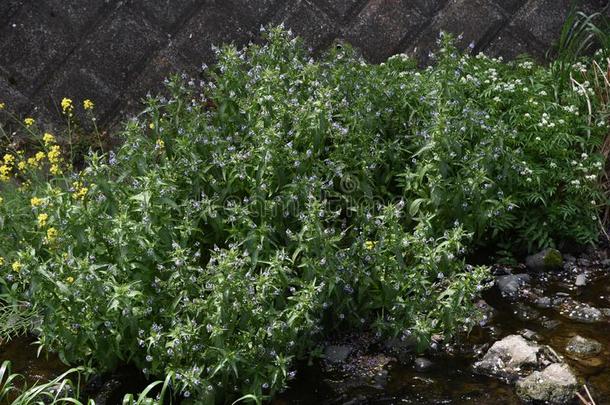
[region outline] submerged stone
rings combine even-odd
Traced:
[[[566,347],[566,351],[572,354],[579,356],[592,356],[597,354],[601,352],[602,348],[602,344],[594,339],[588,339],[578,335],[576,335],[570,339]]]
[[[603,313],[598,309],[587,304],[578,302],[571,300],[565,300],[561,305],[560,309],[560,313],[564,316],[574,321],[585,323],[593,323],[602,321],[604,317]]]
[[[415,365],[415,370],[419,372],[426,372],[433,368],[435,364],[431,361],[427,359],[422,357],[417,357],[419,358],[416,358],[414,363]]]

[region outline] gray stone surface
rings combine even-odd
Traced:
[[[570,339],[566,347],[566,351],[572,354],[579,356],[592,356],[597,354],[601,352],[602,348],[602,344],[594,339],[589,339],[576,335]]]
[[[241,45],[258,38],[260,25],[283,23],[303,38],[314,51],[320,51],[337,39],[345,40],[359,47],[366,58],[377,63],[397,52],[413,53],[425,63],[429,51],[433,49],[440,30],[463,36],[459,46],[466,47],[471,41],[475,42],[475,51],[512,58],[526,52],[541,60],[557,37],[572,0],[168,0],[0,0],[0,99],[21,116],[34,116],[51,124],[62,121],[56,109],[62,97],[70,97],[79,103],[86,98],[94,99],[100,124],[108,126],[124,116],[140,109],[139,100],[150,90],[159,90],[162,78],[177,71],[196,75],[202,63],[213,63],[212,45],[230,42]],[[579,7],[589,12],[601,9],[608,0],[581,0]]]
[[[533,255],[527,256],[526,260],[526,264],[529,270],[537,272],[547,271],[552,270],[561,269],[563,262],[562,255],[558,250],[551,248],[547,248]]]
[[[512,274],[510,275],[500,276],[496,278],[496,284],[503,295],[512,297],[516,296],[520,289],[527,285],[531,279],[530,275],[526,274]]]
[[[577,388],[578,383],[574,375],[570,369],[566,364],[555,363],[550,365],[542,371],[536,371],[525,378],[518,381],[516,387],[518,396],[525,402],[539,401],[544,403],[559,404],[566,404],[574,398]]]
[[[518,335],[509,335],[503,339],[494,343],[481,360],[474,364],[475,371],[482,374],[510,379],[513,379],[528,368],[534,368],[538,366],[539,354],[541,347],[536,343],[529,341]]]

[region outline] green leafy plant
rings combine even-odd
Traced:
[[[488,279],[487,268],[466,265],[464,256],[480,245],[506,250],[552,246],[563,240],[592,244],[598,236],[598,209],[606,202],[598,182],[605,158],[598,152],[607,127],[584,81],[558,87],[556,72],[527,60],[510,62],[458,53],[448,36],[440,37],[436,66],[419,71],[414,61],[400,54],[379,65],[368,65],[348,47],[332,50],[317,62],[309,56],[298,39],[275,27],[266,33],[268,42],[238,50],[230,46],[218,50],[218,63],[201,82],[177,77],[167,82],[169,96],[149,98],[144,113],[125,125],[123,145],[114,153],[90,152],[82,171],[74,171],[54,137],[42,137],[42,156],[12,151],[3,158],[0,249],[3,289],[8,303],[26,299],[44,319],[37,327],[41,348],[58,352],[63,361],[109,370],[121,363],[132,363],[151,376],[170,375],[178,393],[201,404],[238,400],[259,402],[283,388],[294,375],[293,360],[310,355],[325,332],[355,328],[372,328],[382,337],[416,337],[423,349],[434,333],[451,337],[476,323],[478,314],[472,303]],[[36,138],[33,122],[25,128]]]

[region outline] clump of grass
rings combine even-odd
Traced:
[[[82,384],[81,380],[86,370],[81,367],[71,369],[49,381],[36,383],[32,386],[28,387],[23,376],[11,372],[11,365],[10,361],[4,361],[0,367],[0,403],[9,402],[13,405],[30,405],[39,404],[58,405],[62,404],[85,405],[95,405],[94,399],[82,399],[80,388]],[[139,394],[126,394],[122,401],[122,405],[156,405],[171,404],[170,386],[173,375],[168,374],[164,381],[156,381],[150,384]],[[149,396],[156,393],[155,397]]]

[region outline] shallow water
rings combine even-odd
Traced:
[[[28,385],[31,385],[38,381],[47,381],[56,377],[67,370],[67,366],[61,362],[57,356],[51,354],[47,355],[42,353],[40,357],[37,356],[38,346],[35,345],[35,339],[31,337],[20,337],[12,340],[4,345],[0,345],[0,362],[11,360],[11,372],[20,374],[26,377]]]
[[[583,384],[587,385],[598,405],[610,403],[610,325],[609,318],[597,323],[581,323],[569,319],[554,309],[542,309],[527,305],[539,313],[538,319],[525,320],[515,312],[515,303],[501,296],[496,287],[484,292],[483,299],[497,311],[491,322],[484,326],[477,327],[460,343],[426,355],[436,365],[428,372],[417,372],[412,364],[401,364],[396,361],[385,361],[370,378],[354,378],[349,372],[330,370],[320,362],[310,366],[300,365],[296,380],[292,382],[289,389],[274,400],[273,404],[470,404],[520,404],[511,385],[498,379],[478,375],[472,372],[472,364],[494,342],[508,335],[518,333],[524,328],[538,333],[540,344],[547,344],[564,356]],[[610,308],[610,270],[589,270],[587,286],[579,289],[573,286],[574,273],[560,273],[549,279],[542,277],[533,279],[530,291],[544,291],[544,296],[550,297],[559,292],[567,293],[575,300],[589,304],[597,308]],[[13,371],[27,376],[29,385],[38,380],[47,380],[55,377],[68,368],[54,356],[36,358],[36,349],[31,338],[20,338],[0,347],[0,360],[12,360]],[[604,349],[594,360],[584,364],[567,356],[565,350],[566,342],[576,334],[602,342]],[[555,329],[547,329],[541,323],[541,318],[561,322]],[[359,353],[360,359],[378,359],[379,353]],[[130,380],[122,373],[122,379]]]
[[[394,361],[386,367],[388,374],[383,384],[368,383],[353,387],[346,391],[335,388],[353,376],[325,371],[324,365],[319,364],[301,369],[301,373],[289,389],[275,400],[276,404],[486,404],[520,404],[512,385],[497,379],[474,374],[471,366],[479,357],[474,352],[478,347],[483,354],[490,344],[510,334],[518,334],[523,329],[532,330],[539,335],[539,343],[549,345],[564,357],[581,382],[587,385],[598,405],[610,403],[610,319],[595,323],[581,323],[566,318],[555,309],[542,309],[529,305],[542,317],[535,320],[524,320],[515,313],[515,303],[502,297],[497,287],[484,292],[484,300],[498,311],[488,326],[475,328],[462,344],[454,346],[451,354],[444,352],[425,355],[436,364],[429,372],[417,372],[413,364],[404,365]],[[587,286],[579,290],[563,280],[573,278],[574,274],[558,274],[555,280],[533,279],[531,290],[542,289],[546,297],[558,292],[567,293],[577,301],[587,303],[597,308],[610,308],[610,272],[602,270],[591,272]],[[604,347],[603,351],[592,360],[595,364],[584,364],[566,355],[565,347],[569,339],[576,334],[599,341]],[[541,325],[541,318],[561,322],[555,329],[547,329]]]

